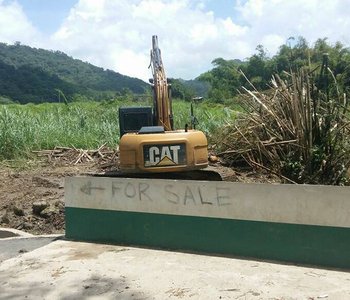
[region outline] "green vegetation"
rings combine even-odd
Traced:
[[[80,148],[93,148],[106,142],[112,144],[117,142],[118,125],[116,119],[117,113],[117,109],[113,107],[108,107],[104,108],[97,103],[89,102],[70,105],[58,104],[46,104],[36,105],[32,104],[22,105],[4,105],[0,107],[0,157],[4,159],[10,159],[29,154],[31,150],[52,149],[56,146],[66,146]]]
[[[350,49],[345,47],[339,41],[333,45],[329,44],[326,38],[317,40],[311,48],[303,37],[296,38],[290,37],[286,44],[280,46],[278,53],[270,58],[262,45],[258,45],[256,49],[257,53],[253,55],[246,60],[242,61],[236,59],[228,60],[217,58],[213,60],[213,69],[200,75],[198,79],[210,84],[211,88],[207,94],[212,102],[225,103],[228,101],[236,101],[240,90],[242,86],[249,88],[250,84],[246,79],[247,77],[257,90],[266,90],[270,88],[270,83],[272,76],[277,74],[283,79],[287,79],[288,75],[284,72],[295,72],[302,67],[307,66],[310,71],[318,67],[322,61],[322,56],[325,52],[329,54],[329,66],[337,80],[338,86],[348,91],[350,87]]]
[[[104,102],[89,102],[71,103],[67,105],[56,103],[17,105],[19,104],[0,105],[0,159],[16,159],[30,156],[32,150],[53,149],[57,146],[73,147],[85,149],[95,149],[105,143],[112,148],[117,146],[119,139],[118,107],[125,106],[148,105],[143,102],[102,101]],[[195,113],[200,123],[197,128],[202,130],[209,135],[217,128],[229,123],[235,115],[235,111],[218,105],[198,104],[195,108]],[[175,123],[176,128],[184,128],[185,124],[190,122],[190,103],[182,101],[174,101]]]
[[[195,97],[207,97],[210,86],[208,82],[197,80],[190,80],[174,79],[170,79],[171,81],[171,92],[173,97],[176,98],[188,101],[190,101]]]

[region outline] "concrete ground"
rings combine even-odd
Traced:
[[[350,299],[350,273],[345,271],[330,270],[231,258],[128,247],[67,241],[54,236],[45,238],[33,237],[22,252],[15,248],[12,257],[0,261],[0,299],[281,299]],[[0,245],[7,249],[3,244],[13,245],[15,239],[27,241],[32,238],[28,237],[12,237],[0,239]]]

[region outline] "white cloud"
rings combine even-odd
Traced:
[[[132,76],[141,78],[145,80],[151,76],[150,72],[147,68],[149,63],[149,53],[151,46],[151,36],[157,33],[167,74],[170,77],[193,78],[211,67],[211,61],[218,56],[229,58],[243,55],[241,49],[236,48],[232,39],[244,36],[245,28],[236,24],[230,19],[215,18],[213,12],[205,11],[200,1],[195,6],[193,1],[183,0],[170,0],[98,1],[80,0],[78,4],[73,7],[68,17],[52,38],[52,43],[59,49],[84,60],[88,59],[93,63]]]
[[[24,44],[29,44],[35,46],[40,44],[41,36],[39,32],[34,27],[30,22],[23,11],[21,6],[16,2],[7,2],[0,0],[0,41],[5,43],[12,44],[17,41],[19,41]]]
[[[72,56],[105,68],[112,69],[123,74],[147,80],[151,75],[148,69],[152,35],[157,34],[167,75],[171,77],[193,78],[211,68],[211,61],[219,56],[226,59],[247,58],[253,54],[257,45],[262,44],[272,56],[281,44],[285,43],[290,36],[303,36],[312,44],[318,38],[328,37],[331,42],[341,41],[349,47],[350,41],[347,33],[350,26],[350,0],[241,0],[232,1],[232,11],[227,11],[225,17],[220,17],[215,10],[215,5],[220,5],[220,1],[208,0],[80,0],[74,5],[58,30],[51,36],[43,37],[27,18],[22,9],[15,1],[0,1],[0,41],[9,43],[18,40],[25,44],[63,51]]]
[[[292,36],[296,37],[303,36],[311,45],[319,38],[328,37],[330,42],[341,41],[349,46],[350,42],[347,32],[350,25],[350,0],[273,0],[269,1],[265,0],[249,0],[243,3],[239,3],[236,8],[246,24],[249,26],[249,39],[257,44],[263,44],[271,53],[275,53],[278,49],[278,43],[285,43],[288,38]]]

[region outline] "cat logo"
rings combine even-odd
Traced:
[[[159,167],[185,164],[186,160],[185,144],[174,144],[170,145],[145,145],[143,149],[144,153],[144,163],[145,167]]]

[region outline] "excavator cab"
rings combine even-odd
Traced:
[[[154,122],[153,121],[153,116],[152,107],[123,107],[119,109],[119,119],[120,137],[127,133],[134,133],[139,131],[143,127],[148,127],[153,126]]]
[[[120,137],[119,147],[120,155],[120,171],[128,173],[156,173],[189,171],[201,169],[207,167],[208,163],[207,139],[203,132],[196,130],[185,128],[181,130],[174,130],[173,125],[172,106],[171,99],[170,84],[166,78],[161,56],[161,52],[158,46],[158,41],[157,36],[152,36],[151,65],[153,77],[150,81],[153,91],[153,107],[125,107],[119,109]]]

